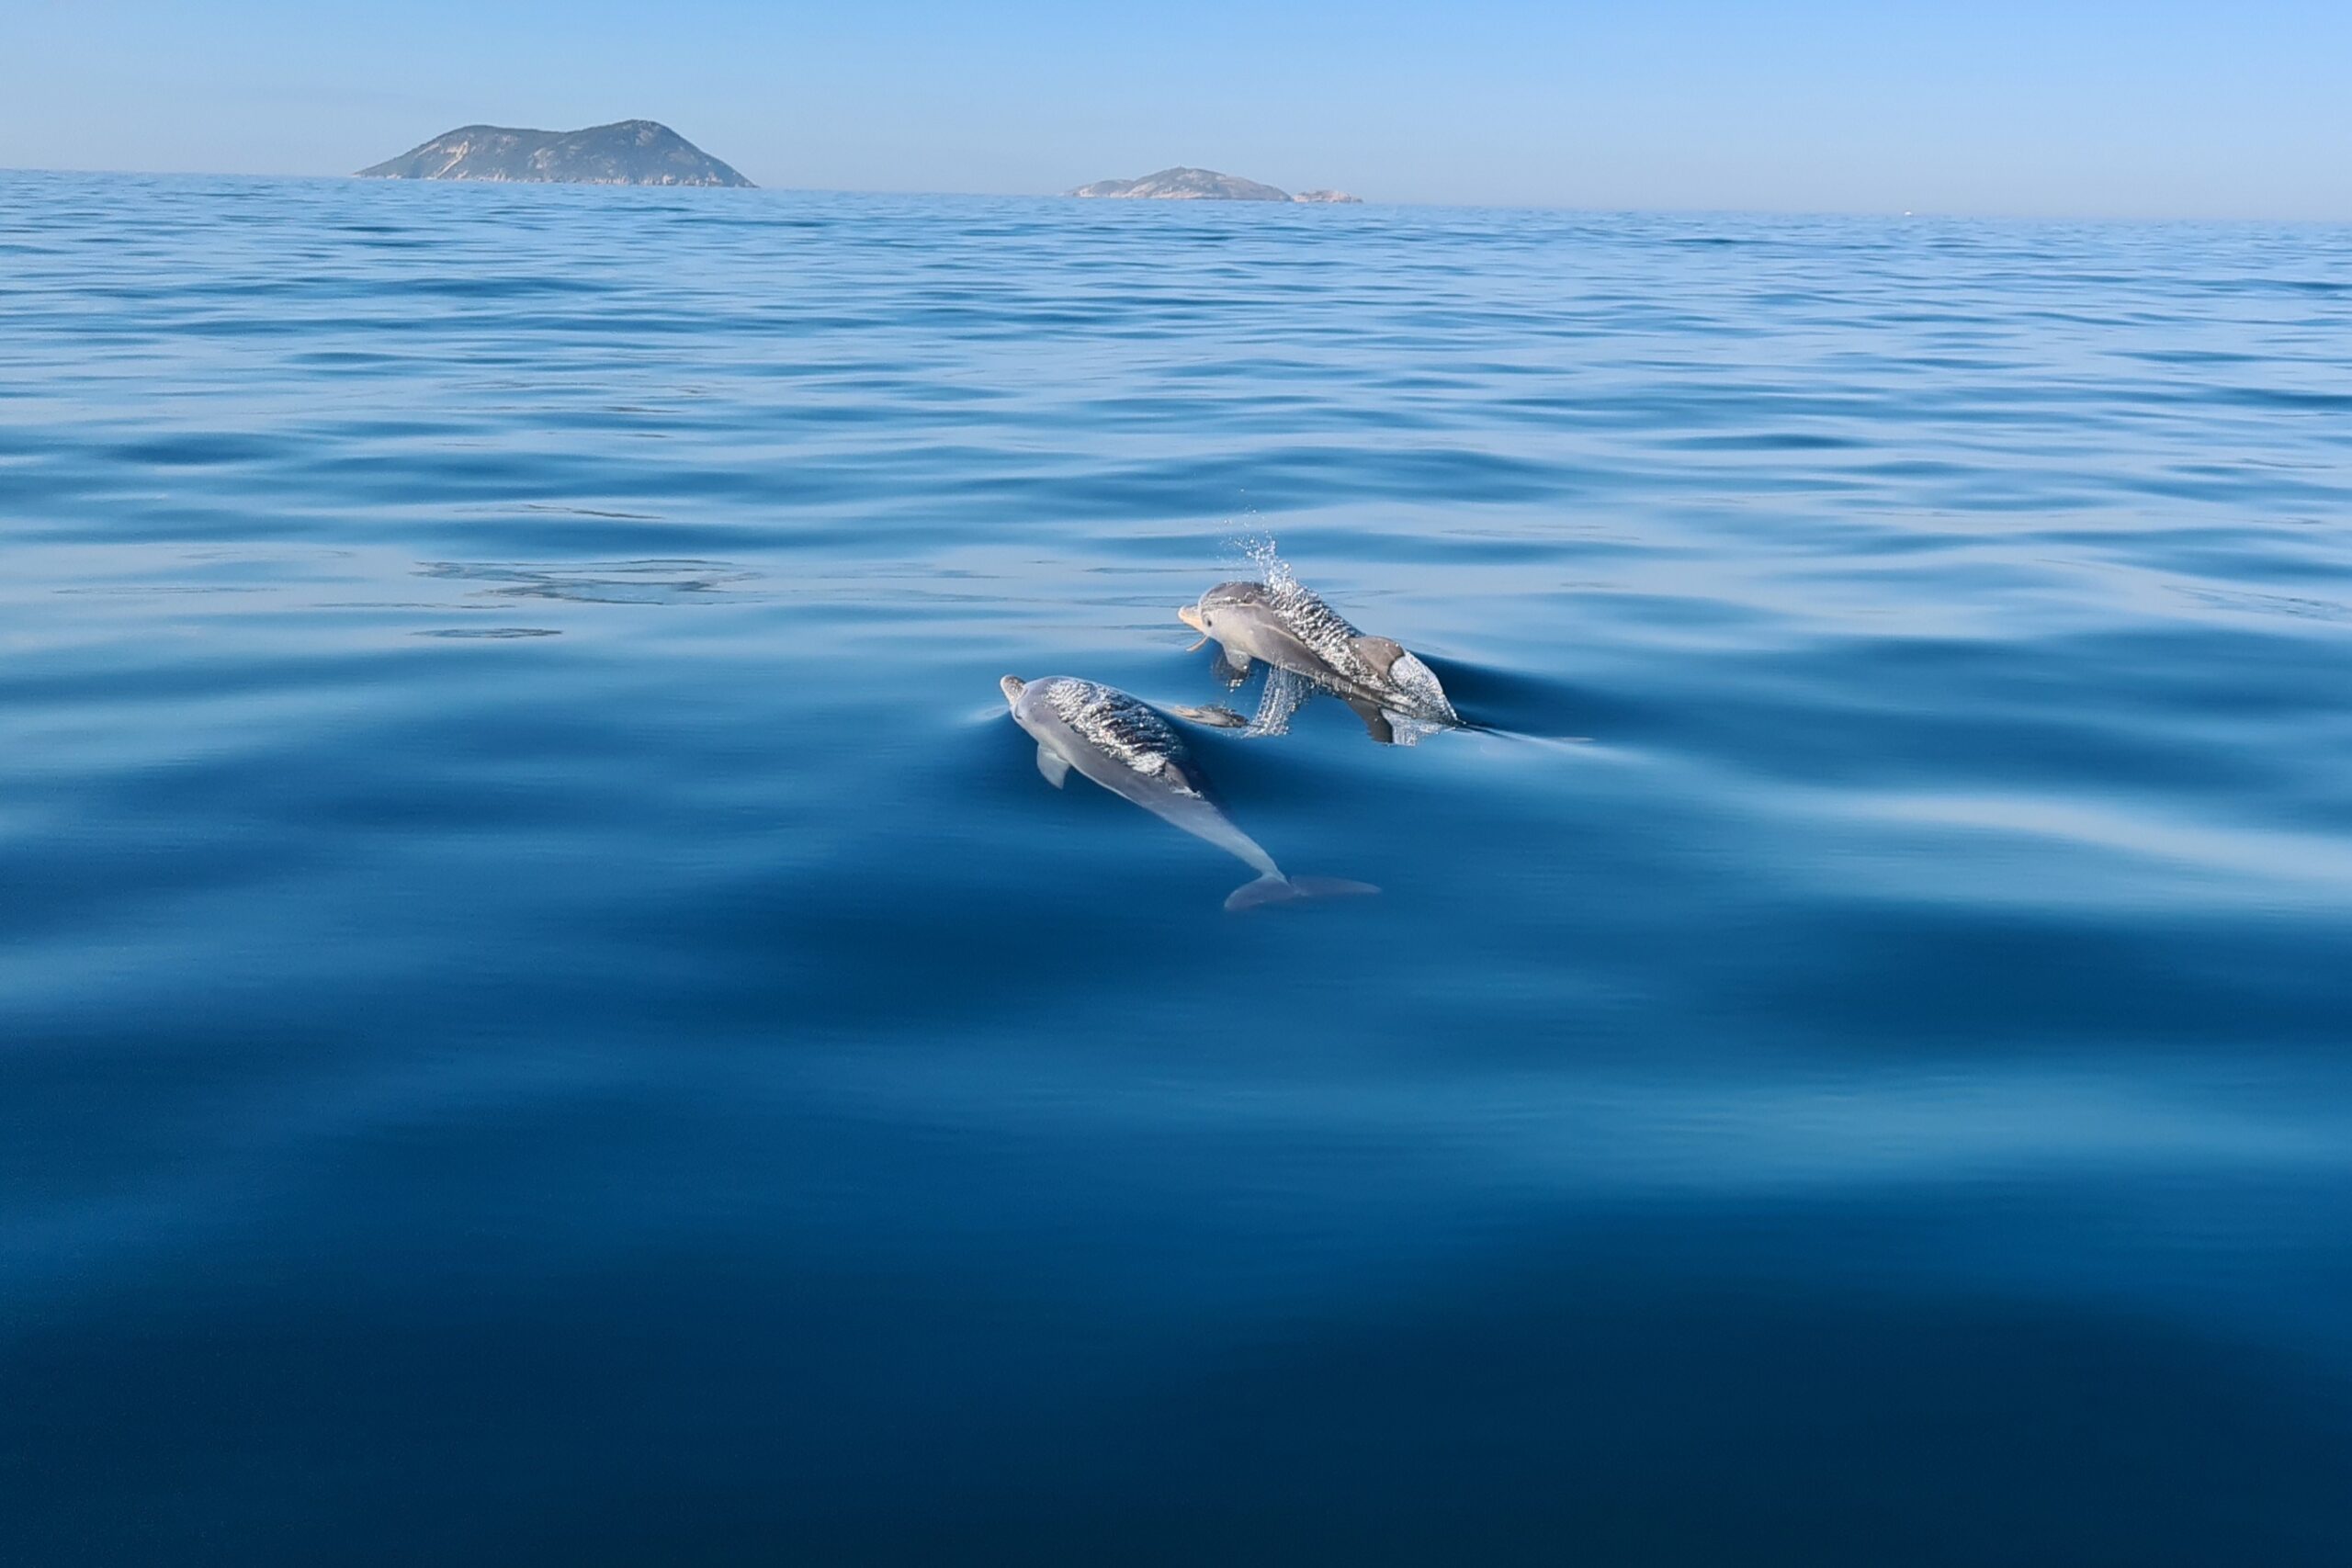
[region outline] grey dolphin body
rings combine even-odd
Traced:
[[[1243,861],[1260,875],[1227,897],[1224,908],[1233,910],[1311,897],[1378,892],[1371,885],[1333,878],[1285,876],[1265,851],[1227,818],[1183,739],[1158,711],[1127,693],[1078,678],[1058,675],[1029,681],[1008,675],[1000,682],[1014,719],[1037,743],[1037,767],[1049,783],[1060,789],[1072,767],[1091,781]]]
[[[1290,671],[1339,694],[1362,716],[1377,739],[1391,740],[1390,716],[1416,721],[1422,726],[1458,726],[1461,722],[1432,671],[1393,639],[1364,635],[1317,595],[1285,578],[1273,584],[1233,581],[1216,585],[1177,613],[1184,623],[1220,645],[1219,665],[1226,679],[1238,684],[1256,660]]]

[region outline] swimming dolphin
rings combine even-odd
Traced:
[[[1313,592],[1284,578],[1275,583],[1228,581],[1209,589],[1194,605],[1179,608],[1179,619],[1219,646],[1219,675],[1235,685],[1247,676],[1253,660],[1291,671],[1341,696],[1379,740],[1396,739],[1391,718],[1409,719],[1423,727],[1462,724],[1434,673],[1421,660],[1389,637],[1365,636]]]
[[[1125,692],[1075,677],[1055,676],[1027,681],[1007,674],[999,682],[1016,722],[1037,741],[1036,765],[1048,783],[1060,789],[1073,766],[1086,778],[1233,855],[1261,874],[1224,900],[1227,911],[1319,897],[1376,893],[1371,885],[1334,878],[1286,876],[1262,848],[1233,824],[1217,804],[1202,772],[1177,731],[1154,708]]]

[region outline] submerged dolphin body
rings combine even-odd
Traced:
[[[1178,733],[1157,710],[1125,692],[1073,677],[1055,676],[1027,681],[1007,674],[1000,682],[1015,721],[1037,741],[1036,765],[1048,783],[1062,788],[1070,770],[1241,860],[1261,874],[1225,899],[1227,911],[1313,897],[1378,892],[1372,885],[1334,878],[1285,876],[1264,850],[1228,819],[1211,794],[1204,775]]]
[[[1461,721],[1434,673],[1418,658],[1390,638],[1363,635],[1319,597],[1283,576],[1273,583],[1230,581],[1213,586],[1194,605],[1179,608],[1179,619],[1221,647],[1217,662],[1222,676],[1235,685],[1247,676],[1253,660],[1290,671],[1340,695],[1359,715],[1376,740],[1396,740],[1395,719],[1408,720],[1407,741],[1435,727],[1459,727]]]

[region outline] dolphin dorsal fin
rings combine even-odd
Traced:
[[[1170,757],[1163,757],[1156,773],[1160,780],[1185,793],[1204,796],[1206,793],[1200,776],[1183,762]]]
[[[1391,638],[1374,636],[1358,636],[1351,639],[1351,645],[1357,657],[1385,680],[1396,660],[1406,656],[1406,649]]]

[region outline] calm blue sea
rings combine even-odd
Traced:
[[[1340,1563],[2343,1565],[2352,1535],[2352,231],[1110,203],[0,175],[0,1559],[11,1563]],[[1265,542],[1360,625],[1424,653],[1477,729],[1383,747],[1340,705],[1310,702],[1279,736],[1202,730],[1194,744],[1240,823],[1289,867],[1380,883],[1380,897],[1225,916],[1240,865],[1081,781],[1048,789],[996,680],[1077,673],[1171,705],[1229,701],[1174,613]]]

